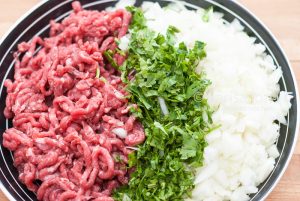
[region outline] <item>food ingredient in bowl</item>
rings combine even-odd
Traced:
[[[78,2],[73,2],[74,11],[60,23],[51,21],[50,36],[44,39],[36,37],[29,42],[19,43],[15,67],[14,80],[5,80],[7,90],[6,107],[4,113],[7,118],[12,118],[13,127],[6,130],[3,135],[3,145],[14,153],[14,166],[19,170],[19,178],[31,191],[36,192],[38,200],[79,200],[112,201],[111,194],[115,188],[128,182],[130,169],[127,168],[128,154],[133,151],[126,146],[133,147],[143,142],[145,137],[142,125],[129,111],[135,104],[130,105],[126,99],[127,93],[121,80],[119,72],[112,65],[112,58],[116,65],[121,65],[125,59],[125,55],[118,54],[115,40],[125,35],[128,29],[131,17],[130,12],[120,9],[112,12],[83,10]]]
[[[141,10],[134,7],[127,8],[134,14],[132,20],[129,31],[130,37],[128,48],[128,57],[121,67],[123,81],[127,84],[126,88],[131,95],[130,102],[138,104],[138,110],[134,112],[140,119],[145,129],[146,139],[137,152],[133,152],[129,158],[129,164],[133,165],[136,171],[132,173],[128,185],[116,190],[115,196],[116,200],[121,201],[125,199],[154,201],[179,200],[189,196],[194,186],[193,184],[195,177],[194,172],[195,168],[201,166],[203,161],[203,150],[206,145],[205,136],[213,129],[211,117],[212,111],[206,100],[203,96],[206,89],[210,84],[205,75],[196,73],[195,69],[200,61],[206,56],[204,49],[206,45],[200,41],[196,41],[190,49],[183,43],[176,45],[177,28],[169,26],[166,35],[158,34],[146,26],[146,21]],[[126,40],[122,40],[120,44],[125,46]]]
[[[287,92],[281,91],[278,83],[282,76],[282,71],[274,62],[273,58],[267,53],[264,45],[256,43],[256,39],[247,35],[244,31],[244,27],[236,20],[229,23],[222,18],[222,14],[201,9],[195,11],[187,10],[182,3],[172,4],[163,9],[157,3],[145,2],[142,7],[148,20],[146,25],[160,33],[165,33],[170,25],[177,27],[180,31],[177,35],[179,42],[184,41],[190,49],[197,40],[204,41],[207,55],[198,66],[198,72],[205,72],[212,83],[205,93],[209,104],[215,111],[212,117],[214,124],[222,126],[205,137],[208,144],[204,152],[204,166],[197,171],[195,185],[191,201],[203,200],[210,201],[226,200],[241,201],[250,199],[248,195],[258,191],[257,186],[263,182],[273,170],[275,163],[275,159],[279,156],[276,144],[279,133],[280,126],[284,126],[287,122],[285,117],[288,113],[292,96]]]

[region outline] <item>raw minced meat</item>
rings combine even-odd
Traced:
[[[118,66],[124,62],[126,56],[116,53],[115,39],[120,38],[126,34],[131,18],[131,14],[122,8],[112,12],[102,11],[91,11],[83,10],[78,2],[73,2],[73,8],[74,12],[60,23],[51,21],[50,37],[44,39],[36,37],[30,42],[19,43],[16,59],[14,80],[5,80],[7,91],[6,107],[4,113],[7,118],[12,118],[13,127],[6,130],[3,136],[3,145],[14,153],[14,164],[20,173],[19,178],[31,191],[36,192],[38,200],[79,200],[112,201],[111,194],[115,188],[128,182],[129,174],[126,168],[130,151],[127,146],[135,146],[143,142],[145,137],[142,125],[129,112],[131,107],[137,107],[134,105],[130,105],[126,97],[125,85],[121,82],[120,73],[110,65],[103,54],[108,50],[114,52],[113,58]],[[97,70],[102,79],[96,77]],[[38,47],[42,48],[35,53]]]

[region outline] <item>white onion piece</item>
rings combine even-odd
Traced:
[[[163,114],[166,115],[170,114],[169,113],[168,109],[166,105],[165,101],[162,97],[158,97],[158,99],[160,106],[161,109]]]
[[[130,34],[128,34],[124,36],[120,39],[120,42],[118,46],[122,51],[127,51],[129,47],[130,39],[131,35],[130,37]]]
[[[117,90],[115,88],[113,91],[116,97],[116,98],[121,99],[125,99],[125,96]]]
[[[119,8],[123,9],[127,7],[128,6],[133,6],[136,2],[136,0],[119,0],[117,4],[114,6],[118,9],[121,9]]]
[[[126,146],[127,149],[131,149],[137,151],[139,150],[139,148],[130,146]]]
[[[115,129],[111,129],[113,130],[111,131],[119,137],[123,139],[127,137],[127,131],[125,129],[121,128],[113,128]]]

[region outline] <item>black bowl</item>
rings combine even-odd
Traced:
[[[265,26],[248,11],[236,2],[225,0],[186,0],[186,6],[192,10],[198,7],[207,8],[212,5],[217,10],[225,14],[225,19],[231,21],[236,18],[244,25],[248,34],[257,38],[257,41],[265,45],[268,53],[272,56],[277,66],[281,66],[283,71],[283,77],[280,81],[281,90],[292,92],[294,96],[292,100],[292,106],[288,115],[288,122],[287,126],[281,124],[280,135],[277,145],[280,155],[276,161],[275,168],[265,182],[259,186],[259,191],[255,194],[251,195],[251,200],[263,200],[271,191],[284,173],[290,159],[297,140],[298,126],[298,107],[297,103],[298,99],[298,94],[295,79],[290,65],[285,55],[275,39]],[[3,86],[3,81],[7,78],[12,78],[14,62],[13,52],[17,50],[17,44],[21,42],[30,40],[35,36],[47,37],[49,30],[49,20],[54,19],[59,22],[70,13],[72,0],[50,0],[42,2],[22,17],[3,39],[0,45],[0,79],[2,82],[0,89],[0,122],[2,122],[0,128],[0,140],[2,145],[2,134],[7,128],[11,126],[11,122],[4,117],[3,112],[5,106],[6,90]],[[18,173],[16,169],[13,165],[12,153],[1,145],[0,150],[1,153],[0,158],[0,187],[7,197],[11,200],[37,200],[35,194],[27,190],[25,186],[18,180]],[[116,2],[115,0],[80,0],[85,9],[95,9],[102,10],[109,6],[113,6]],[[164,6],[172,0],[157,1]],[[142,1],[138,0],[136,5],[140,5]]]

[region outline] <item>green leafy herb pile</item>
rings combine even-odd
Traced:
[[[122,79],[127,85],[127,90],[131,93],[130,101],[138,105],[138,110],[131,110],[140,120],[144,127],[147,139],[144,144],[140,145],[138,151],[129,155],[129,168],[134,167],[135,171],[131,176],[129,184],[118,189],[113,195],[116,200],[131,201],[179,201],[189,196],[193,188],[194,174],[193,169],[202,165],[204,147],[206,146],[205,137],[212,129],[211,110],[203,94],[210,83],[202,74],[196,74],[195,69],[201,59],[205,57],[204,43],[197,41],[192,49],[188,49],[184,43],[176,44],[176,33],[180,31],[174,27],[170,26],[165,36],[154,32],[146,27],[146,21],[141,10],[130,6],[128,10],[132,12],[133,17],[130,29],[131,36],[128,53],[128,58],[120,68],[122,73]]]

